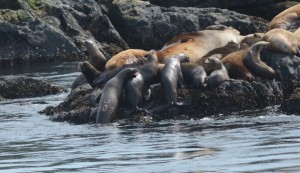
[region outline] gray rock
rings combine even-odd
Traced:
[[[267,21],[256,17],[251,17],[234,12],[223,9],[211,8],[202,9],[196,8],[180,8],[178,7],[164,8],[144,3],[139,3],[131,4],[124,0],[115,0],[110,10],[109,16],[112,22],[121,35],[126,40],[130,47],[147,49],[160,48],[166,42],[175,36],[181,33],[202,30],[211,25],[216,24],[220,24],[233,27],[239,30],[243,34],[247,34],[257,32],[261,32],[266,31]]]

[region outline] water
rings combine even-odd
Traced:
[[[66,97],[67,93],[51,96],[12,100],[0,103],[0,173],[39,172],[154,172],[276,172],[300,172],[300,116],[279,114],[273,111],[274,107],[265,110],[248,113],[233,114],[225,117],[220,115],[208,117],[198,120],[182,120],[178,121],[168,120],[151,123],[126,123],[118,122],[107,125],[74,125],[64,122],[51,122],[47,116],[36,113],[50,105],[57,105]],[[29,67],[17,70],[2,70],[0,74],[23,74],[48,81],[53,84],[69,86],[74,78],[79,74],[76,69],[76,63],[67,63],[63,64],[54,64],[50,67],[45,68],[34,68],[34,74]]]

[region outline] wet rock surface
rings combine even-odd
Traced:
[[[53,86],[48,83],[44,81],[38,80],[31,78],[23,76],[7,76],[3,77],[0,77],[0,101],[7,99],[26,98],[43,96],[57,94],[62,92],[66,92],[67,90],[66,88],[55,86]]]
[[[285,100],[281,105],[280,109],[284,112],[290,114],[295,114],[300,115],[300,88],[297,88],[290,97]]]

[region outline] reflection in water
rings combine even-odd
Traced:
[[[57,105],[66,97],[67,93],[57,95],[35,98],[19,99],[0,102],[0,172],[79,172],[217,172],[300,172],[299,162],[300,158],[300,117],[291,115],[284,115],[272,112],[272,108],[261,111],[245,112],[228,116],[220,115],[207,117],[200,120],[182,120],[178,121],[168,120],[146,124],[147,123],[128,123],[118,122],[106,125],[73,125],[66,123],[51,122],[46,116],[36,113],[50,105]],[[64,64],[63,66],[57,65],[48,69],[56,69],[55,73],[48,73],[41,68],[39,73],[23,72],[40,79],[46,80],[56,84],[69,86],[73,79],[79,74],[76,70],[76,65],[68,72],[57,70],[69,65]]]

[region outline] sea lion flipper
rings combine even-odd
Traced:
[[[86,82],[86,79],[84,75],[82,74],[80,74],[80,75],[76,77],[71,86],[71,90],[72,90]]]
[[[148,101],[149,100],[151,95],[151,91],[149,87],[148,89],[144,89],[143,94],[145,100]]]
[[[90,100],[93,105],[96,104],[97,101],[100,97],[103,90],[101,88],[95,87],[94,91],[92,92],[90,96]]]
[[[95,122],[96,120],[97,113],[98,109],[98,107],[95,107],[94,109],[93,107],[89,115],[89,122]]]

